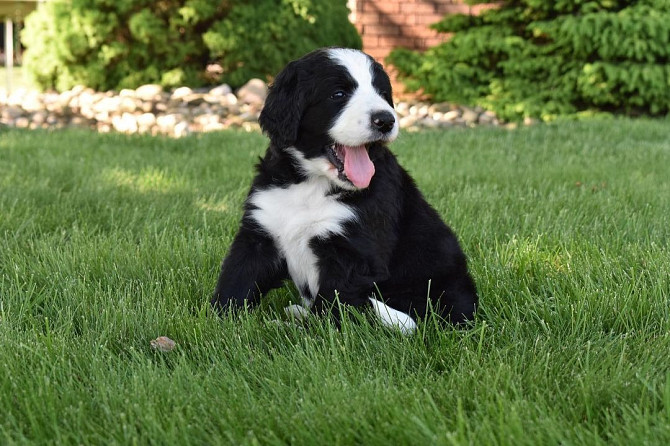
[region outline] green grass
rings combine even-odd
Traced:
[[[345,325],[341,332],[323,321],[304,329],[272,322],[295,294],[290,287],[273,292],[259,310],[235,319],[218,320],[207,309],[221,260],[236,231],[254,162],[266,143],[261,135],[237,133],[199,135],[180,140],[64,131],[52,133],[0,130],[0,443],[5,444],[421,444],[564,444],[670,444],[670,121],[614,120],[536,126],[515,131],[484,129],[405,134],[392,146],[427,196],[460,237],[482,297],[481,311],[473,329],[440,331],[427,324],[410,338],[368,323]],[[171,353],[154,353],[148,342],[163,334],[179,343]]]

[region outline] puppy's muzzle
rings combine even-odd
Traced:
[[[393,130],[395,122],[395,118],[391,112],[385,111],[379,111],[371,114],[371,124],[373,128],[383,133],[388,133]]]

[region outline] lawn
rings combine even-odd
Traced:
[[[514,131],[486,128],[405,134],[392,146],[427,197],[459,235],[481,294],[481,310],[472,329],[441,331],[426,323],[410,338],[370,323],[346,324],[340,332],[324,320],[304,328],[274,322],[296,294],[289,285],[271,294],[256,312],[222,320],[209,313],[208,302],[222,258],[234,237],[254,163],[267,143],[262,135],[239,133],[196,135],[181,140],[123,135],[98,135],[81,131],[35,132],[0,129],[0,444],[292,444],[299,445],[492,444],[515,445],[670,444],[670,121],[622,120],[542,124]],[[176,340],[177,348],[167,354],[153,351],[149,342],[161,334]]]

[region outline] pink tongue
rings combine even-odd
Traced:
[[[345,152],[344,167],[344,171],[348,179],[358,188],[367,188],[375,172],[375,168],[364,145],[355,147],[349,146],[342,146]]]

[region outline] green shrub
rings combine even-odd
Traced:
[[[605,111],[630,114],[664,114],[670,112],[670,0],[625,1],[621,0],[566,0],[551,2],[540,0],[508,0],[502,2],[499,8],[486,11],[479,16],[454,15],[446,17],[433,27],[441,32],[454,33],[450,40],[420,54],[404,49],[394,50],[387,60],[398,68],[401,78],[411,90],[422,89],[436,99],[483,106],[495,111],[504,119],[517,120],[527,117],[538,117],[548,121],[559,115]]]
[[[40,87],[65,90],[79,83],[100,90],[131,88],[148,83],[157,83],[167,86],[185,85],[196,86],[224,82],[239,86],[252,77],[267,78],[277,73],[285,63],[317,47],[333,45],[361,48],[361,40],[349,19],[345,0],[330,1],[308,0],[228,0],[71,0],[47,2],[27,18],[22,40],[25,46],[24,65]],[[218,64],[221,68],[217,73],[207,72],[208,64]]]

